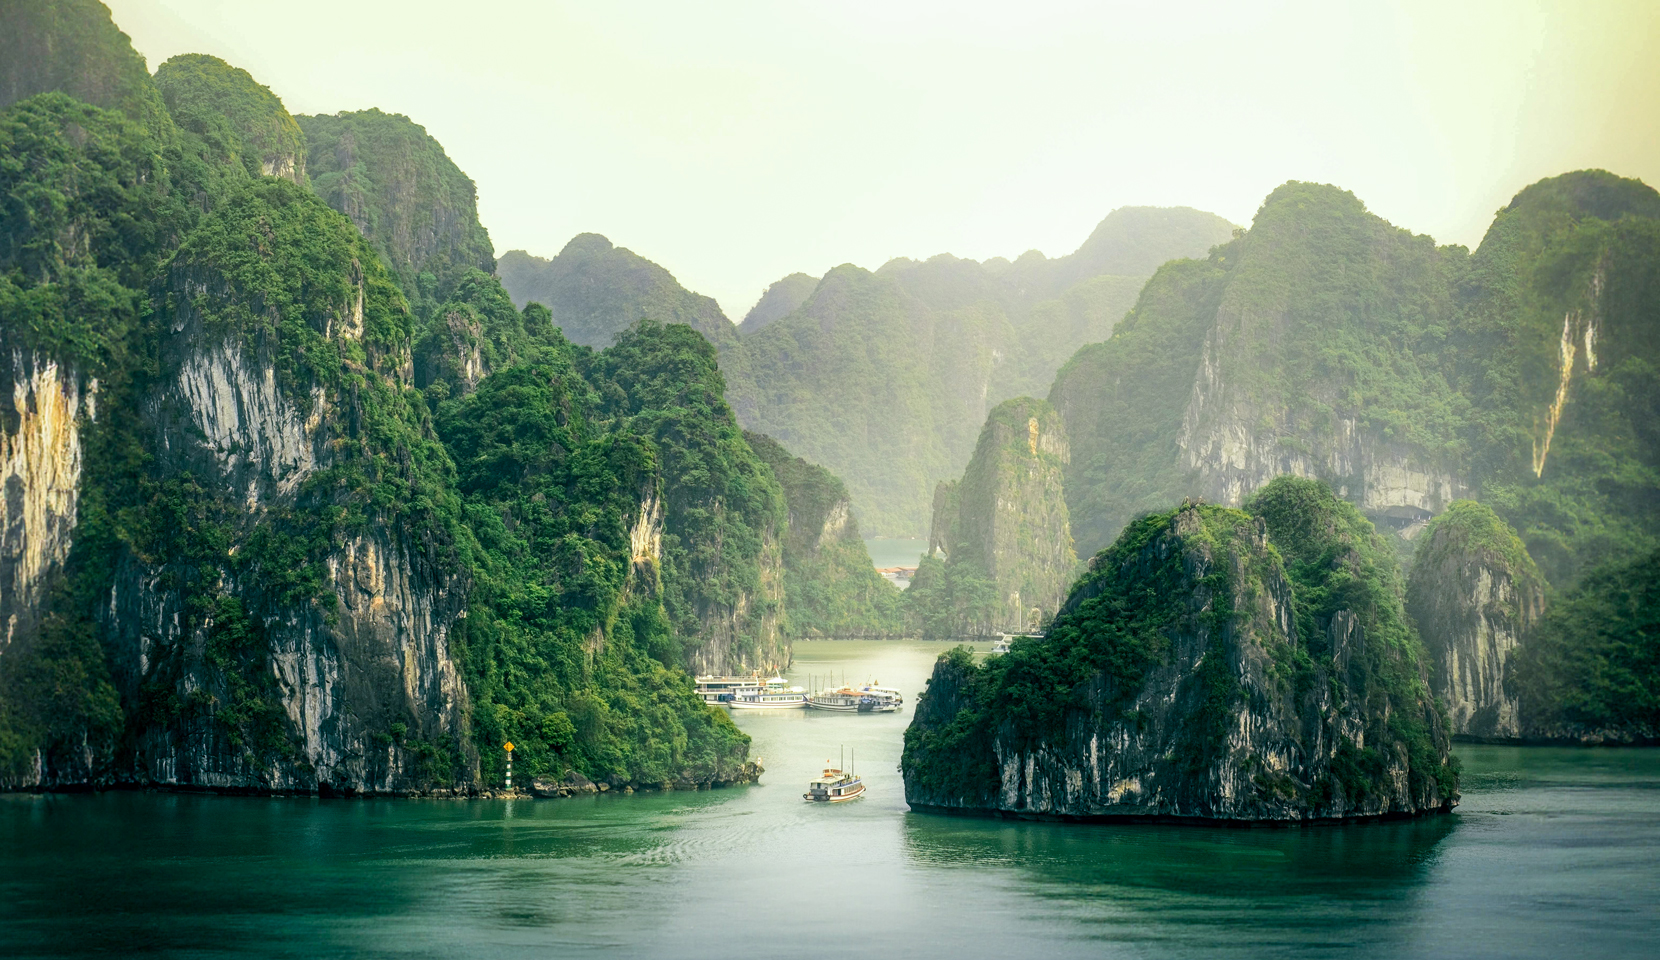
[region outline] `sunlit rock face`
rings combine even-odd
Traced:
[[[1545,583],[1514,532],[1488,508],[1472,501],[1460,501],[1430,524],[1419,542],[1407,590],[1407,610],[1416,623],[1431,657],[1431,688],[1446,707],[1453,735],[1487,739],[1512,739],[1521,736],[1517,695],[1506,687],[1512,659],[1530,627],[1539,619],[1545,608]]]
[[[33,351],[12,349],[0,359],[8,368],[10,390],[0,400],[0,656],[17,637],[28,634],[38,622],[51,575],[62,568],[73,541],[82,472],[82,426],[96,414],[97,382],[83,382],[74,370]]]
[[[1300,633],[1293,587],[1263,519],[1220,507],[1190,505],[1134,524],[1116,546],[1099,554],[1045,637],[1017,641],[1006,662],[979,666],[959,655],[941,657],[906,738],[904,770],[907,800],[914,808],[1025,817],[1291,821],[1406,816],[1448,810],[1457,801],[1446,736],[1410,645],[1398,647],[1399,592],[1389,617],[1368,606],[1335,609],[1309,619],[1316,632]],[[1393,570],[1381,541],[1367,547],[1383,564],[1346,557],[1343,534],[1333,538],[1338,564],[1363,577]],[[1094,665],[1076,673],[1061,665],[1081,660]],[[1123,664],[1144,656],[1136,670]]]

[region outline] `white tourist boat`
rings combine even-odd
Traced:
[[[903,705],[904,699],[900,691],[894,688],[881,686],[873,683],[855,687],[856,690],[862,693],[889,698],[895,705]]]
[[[729,708],[736,710],[763,709],[801,709],[807,707],[807,698],[800,686],[787,686],[787,681],[781,677],[774,677],[768,680],[759,689],[742,691],[732,694],[730,699],[723,701]]]
[[[708,675],[695,678],[696,694],[707,703],[723,703],[742,693],[759,692],[763,686],[762,680],[756,676],[746,677]]]
[[[899,711],[902,707],[899,698],[880,693],[872,692],[846,687],[837,690],[816,692],[807,696],[806,705],[813,709],[835,712],[868,713],[886,713]]]
[[[807,791],[803,796],[804,800],[815,802],[841,802],[855,799],[864,793],[866,787],[856,773],[836,767],[830,767],[827,762],[821,776],[809,782]]]

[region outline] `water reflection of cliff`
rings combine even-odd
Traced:
[[[915,815],[906,818],[904,842],[910,862],[927,869],[958,868],[1027,901],[1011,911],[1069,926],[1073,938],[1129,943],[1182,945],[1182,949],[1278,947],[1291,950],[1338,947],[1399,948],[1426,888],[1438,844],[1456,828],[1457,818],[1445,817],[1338,827],[1290,828],[1201,828],[1172,825],[1086,825]]]

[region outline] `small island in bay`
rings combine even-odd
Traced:
[[[914,809],[1062,818],[1158,818],[1199,821],[1308,821],[1411,816],[1451,810],[1459,793],[1445,716],[1429,692],[1422,642],[1403,611],[1403,586],[1390,549],[1363,515],[1319,481],[1281,477],[1235,509],[1193,502],[1138,519],[1093,560],[1044,637],[1018,639],[1010,652],[979,663],[961,646],[940,657],[908,732],[902,764],[907,800]]]

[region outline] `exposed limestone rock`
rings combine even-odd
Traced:
[[[1431,658],[1431,687],[1448,711],[1452,734],[1485,739],[1512,739],[1521,736],[1517,694],[1507,689],[1506,680],[1517,645],[1543,613],[1545,601],[1544,581],[1516,534],[1486,506],[1472,501],[1457,501],[1449,511],[1431,522],[1419,544],[1408,584],[1407,609],[1417,625]]]
[[[1044,401],[1023,397],[1003,402],[988,415],[973,456],[961,481],[936,488],[930,546],[943,545],[947,564],[966,566],[993,584],[995,607],[974,613],[975,623],[963,624],[962,635],[1035,630],[1061,606],[1077,567],[1063,487],[1063,472],[1071,454],[1059,415]]]
[[[11,395],[0,409],[0,656],[16,637],[31,629],[38,619],[49,574],[62,566],[69,553],[76,520],[82,460],[80,431],[83,418],[95,418],[97,381],[83,384],[75,372],[44,356],[16,349],[10,351]]]
[[[325,401],[319,387],[303,421],[300,410],[279,391],[274,368],[267,366],[255,373],[249,369],[239,344],[227,341],[192,351],[180,366],[176,379],[179,397],[207,445],[213,450],[222,470],[245,495],[250,510],[260,505],[262,487],[281,495],[291,494],[316,466],[314,446]]]
[[[1309,411],[1256,402],[1248,387],[1225,377],[1223,357],[1242,352],[1241,342],[1275,341],[1289,334],[1286,317],[1233,309],[1225,302],[1204,345],[1199,368],[1177,441],[1180,452],[1180,468],[1197,478],[1196,493],[1210,501],[1234,505],[1275,477],[1285,475],[1324,479],[1368,514],[1412,511],[1436,515],[1467,489],[1455,472],[1405,447],[1385,441],[1350,417],[1330,417],[1328,426],[1319,425]],[[1337,384],[1316,385],[1335,394]]]
[[[781,671],[789,662],[789,645],[780,628],[784,601],[784,570],[781,531],[769,527],[763,530],[757,564],[759,572],[758,590],[754,593],[741,592],[729,602],[699,597],[695,603],[701,631],[695,647],[690,651],[688,669],[697,674],[746,674],[755,670]]]

